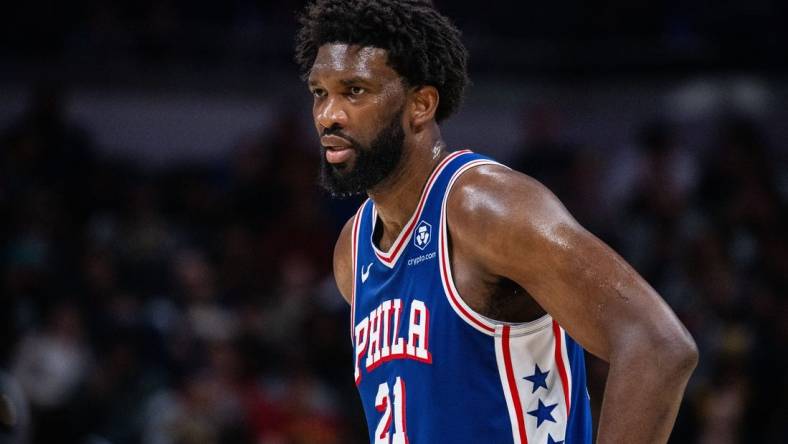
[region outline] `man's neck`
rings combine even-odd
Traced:
[[[383,224],[384,232],[380,246],[385,249],[401,231],[415,210],[420,199],[425,183],[436,166],[447,154],[444,144],[440,137],[440,131],[424,135],[422,140],[414,140],[413,146],[405,149],[400,164],[394,173],[376,188],[368,192],[376,207],[378,216]]]

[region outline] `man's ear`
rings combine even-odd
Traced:
[[[434,120],[437,107],[439,103],[439,94],[437,89],[432,86],[420,86],[414,88],[411,93],[410,120],[412,128],[417,132],[428,123]]]

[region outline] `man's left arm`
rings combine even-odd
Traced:
[[[591,353],[609,362],[610,368],[604,395],[597,443],[667,443],[687,382],[697,362],[697,349],[691,337],[673,312],[651,286],[616,253],[577,223],[553,194],[536,181],[522,174],[496,166],[482,166],[468,172],[460,178],[449,200],[448,218],[453,243],[465,258],[471,258],[486,275],[506,277],[518,283],[576,340]]]

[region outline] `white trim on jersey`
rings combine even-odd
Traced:
[[[533,321],[520,323],[509,323],[488,318],[474,311],[461,297],[455,285],[451,270],[450,255],[448,244],[448,234],[446,209],[449,195],[454,184],[460,175],[471,168],[483,165],[496,165],[508,168],[499,163],[490,160],[480,159],[469,162],[454,173],[447,185],[443,199],[441,211],[439,237],[439,264],[441,275],[441,280],[445,295],[450,305],[458,316],[468,324],[480,332],[492,336],[496,334],[496,328],[501,325],[508,325],[512,330],[512,335],[527,334],[540,331],[548,327],[553,319],[549,315],[545,315]]]
[[[573,378],[572,371],[568,355],[567,335],[564,329],[556,322],[554,322],[554,329],[558,329],[560,331],[561,339],[561,348],[560,352],[567,383],[565,389],[565,394],[568,413],[567,412],[567,417],[571,411],[571,398],[573,386]]]

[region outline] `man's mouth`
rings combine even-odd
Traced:
[[[328,135],[321,137],[321,143],[325,149],[325,153],[326,161],[332,164],[337,164],[346,162],[353,154],[354,150],[351,142],[341,137],[334,135]]]
[[[353,148],[349,146],[329,146],[325,148],[325,155],[327,163],[336,164],[343,163],[347,161],[353,154]]]

